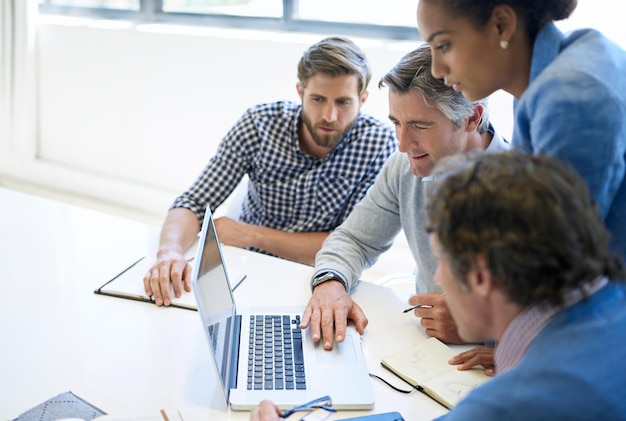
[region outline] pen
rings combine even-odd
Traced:
[[[408,308],[404,310],[403,309],[403,313],[406,313],[410,311],[414,310],[418,308],[432,308],[432,306],[428,305],[415,305],[415,306]]]

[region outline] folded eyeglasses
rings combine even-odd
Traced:
[[[286,418],[296,412],[307,411],[311,411],[320,409],[327,412],[326,417],[317,419],[324,419],[328,417],[332,413],[338,411],[332,407],[332,401],[330,396],[324,396],[306,403],[299,405],[293,407],[282,412],[280,416],[282,418]],[[306,419],[306,416],[302,418],[302,419]]]

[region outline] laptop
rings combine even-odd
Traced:
[[[201,232],[192,280],[199,313],[217,375],[224,402],[234,410],[250,410],[258,405],[261,400],[269,399],[283,409],[308,402],[326,395],[330,396],[333,409],[371,409],[374,404],[374,395],[358,332],[350,325],[343,343],[335,344],[332,351],[327,351],[311,340],[308,330],[300,330],[299,325],[304,306],[294,306],[288,307],[268,306],[237,309],[211,213],[207,210]],[[248,270],[249,283],[254,281],[254,274]]]

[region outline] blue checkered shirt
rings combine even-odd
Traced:
[[[246,223],[294,232],[330,231],[339,225],[348,215],[354,206],[365,194],[388,157],[397,148],[397,141],[392,127],[370,116],[360,113],[355,124],[338,146],[324,158],[320,159],[304,154],[299,147],[298,130],[302,106],[298,103],[281,101],[256,106],[248,110],[227,134],[220,144],[217,152],[192,186],[173,202],[171,208],[183,207],[190,209],[203,222],[205,210],[209,205],[212,212],[230,195],[245,174],[249,176],[248,188],[239,219]]]

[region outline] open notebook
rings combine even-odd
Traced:
[[[155,258],[149,258],[144,256],[135,261],[118,274],[94,291],[97,294],[105,295],[150,303],[154,303],[154,299],[146,295],[143,284],[143,278],[155,261]],[[196,298],[192,292],[183,292],[180,298],[174,297],[173,289],[171,290],[172,302],[171,307],[175,307],[193,310],[197,310]],[[235,269],[229,275],[233,282],[235,287],[246,278],[246,273]],[[195,253],[196,247],[192,247],[190,252]],[[188,257],[188,260],[193,264],[193,257]]]
[[[469,392],[491,378],[485,375],[483,369],[477,368],[461,371],[455,366],[449,364],[448,360],[454,356],[455,352],[437,338],[431,337],[395,354],[383,357],[381,363],[385,367],[414,387],[430,396],[447,408],[451,408]]]

